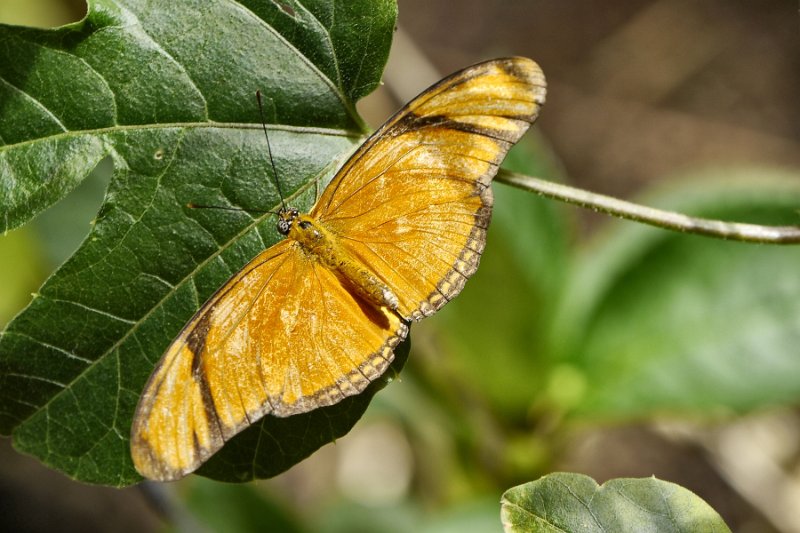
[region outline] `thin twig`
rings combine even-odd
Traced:
[[[536,193],[542,196],[587,208],[621,218],[644,223],[665,229],[751,243],[780,244],[800,244],[800,226],[769,226],[731,222],[693,217],[678,213],[649,207],[586,191],[565,185],[520,174],[501,169],[497,176],[497,181]]]

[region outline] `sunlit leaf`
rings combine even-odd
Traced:
[[[0,206],[0,229],[22,224],[72,190],[104,158],[111,158],[115,171],[91,234],[72,258],[41,288],[37,297],[0,337],[0,432],[13,432],[16,447],[81,480],[122,486],[139,480],[129,457],[128,442],[132,412],[146,379],[166,346],[199,305],[228,277],[279,236],[267,211],[279,205],[254,96],[257,88],[265,94],[276,169],[283,189],[298,208],[308,207],[331,170],[366,134],[353,103],[378,85],[394,27],[397,7],[389,0],[190,1],[175,3],[135,0],[95,0],[84,21],[51,31],[0,26]],[[320,445],[321,438],[307,438],[310,449],[286,449],[286,454],[268,458],[251,453],[250,474],[284,469]],[[331,439],[361,415],[353,408],[303,429]],[[189,203],[247,209],[236,211],[187,208]],[[240,471],[232,471],[230,479],[248,477]]]

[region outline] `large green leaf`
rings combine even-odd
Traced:
[[[724,533],[730,531],[717,513],[700,498],[688,490],[675,484],[653,478],[636,479],[628,478],[613,479],[600,486],[588,476],[570,473],[554,473],[532,482],[509,489],[502,496],[501,518],[506,532],[545,533],[579,532],[658,533],[681,532],[704,533]]]
[[[727,242],[666,232],[620,222],[581,255],[559,317],[555,343],[563,350],[561,361],[583,376],[586,393],[575,408],[582,415],[623,418],[647,416],[656,412],[702,412],[708,414],[745,411],[776,403],[796,403],[800,398],[800,359],[796,348],[800,345],[800,248]],[[720,219],[778,224],[797,224],[800,186],[797,174],[754,169],[704,173],[684,180],[702,185],[676,187],[669,195],[663,195],[654,202],[681,211]]]
[[[353,102],[376,86],[386,60],[397,9],[391,0],[188,1],[177,3],[139,0],[95,0],[84,21],[51,31],[0,26],[0,174],[1,228],[19,225],[65,195],[105,157],[111,158],[115,169],[104,204],[86,241],[0,337],[0,432],[13,432],[17,448],[37,456],[46,463],[84,481],[120,485],[138,481],[128,453],[128,436],[133,410],[145,380],[173,336],[197,308],[227,278],[278,237],[267,211],[279,206],[253,93],[259,88],[268,98],[266,111],[277,173],[285,193],[298,208],[308,207],[333,166],[363,138],[364,130]],[[310,447],[268,457],[254,453],[246,471],[230,472],[230,480],[285,469],[321,444],[309,437]],[[358,409],[345,410],[306,430],[329,438],[358,418]],[[241,207],[251,212],[187,208],[188,203]]]

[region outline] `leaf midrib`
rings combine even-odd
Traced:
[[[106,135],[121,132],[169,129],[185,129],[192,128],[254,130],[262,130],[262,124],[245,123],[202,121],[204,122],[182,122],[136,125],[118,125],[101,128],[80,130],[71,130],[60,133],[19,142],[0,146],[0,154],[10,150],[41,142],[88,135]],[[266,124],[267,130],[281,131],[358,139],[364,135],[357,131],[345,129],[307,126],[298,126],[279,124]]]

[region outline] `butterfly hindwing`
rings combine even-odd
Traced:
[[[537,64],[527,58],[508,58],[481,63],[446,78],[409,103],[365,142],[336,175],[310,213],[341,235],[343,244],[396,292],[400,301],[399,311],[404,317],[417,319],[430,315],[460,292],[467,278],[475,272],[483,249],[492,206],[490,183],[509,148],[518,140],[536,118],[545,96],[545,79]]]

